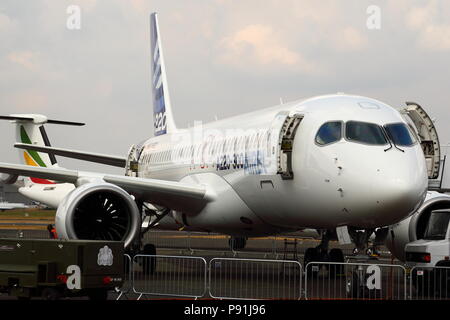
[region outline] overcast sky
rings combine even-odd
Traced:
[[[337,0],[306,1],[300,0],[185,0],[179,1],[169,0],[1,0],[0,5],[0,114],[23,113],[40,113],[56,119],[87,122],[85,127],[60,127],[48,125],[47,129],[53,146],[124,155],[131,145],[151,136],[153,131],[150,79],[149,13],[158,11],[173,109],[177,125],[182,128],[197,120],[206,122],[278,104],[281,98],[286,101],[322,94],[342,92],[373,97],[396,107],[402,106],[405,101],[415,101],[422,105],[436,122],[442,144],[450,143],[450,0],[397,0],[393,1]],[[18,163],[17,152],[12,146],[15,141],[14,128],[7,122],[0,122],[0,161]],[[62,167],[120,173],[117,169],[59,158]],[[72,4],[82,9],[80,29],[71,30],[66,27],[71,15],[66,10]],[[380,29],[373,29],[373,11],[367,9],[373,4],[380,9]]]

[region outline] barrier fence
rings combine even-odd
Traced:
[[[205,259],[200,257],[170,256],[138,255],[133,258],[133,269],[132,273],[133,291],[140,295],[139,300],[143,295],[164,296],[172,296],[194,298],[199,298],[205,296],[206,292],[207,270],[207,264]]]
[[[133,288],[132,277],[132,259],[130,255],[126,254],[124,256],[124,269],[125,267],[124,275],[124,279],[123,284],[120,288],[116,288],[116,292],[118,293],[116,300],[120,300],[124,296],[127,300],[129,297],[129,295]]]
[[[305,269],[305,299],[351,299],[374,300],[407,300],[406,271],[403,266],[395,265],[355,263],[329,263],[325,262],[319,263],[316,262],[312,263],[308,263]]]
[[[141,298],[145,296],[227,299],[286,299],[293,300],[306,299],[310,300],[319,299],[397,300],[450,300],[450,267],[438,267],[431,269],[413,268],[409,270],[402,266],[387,264],[310,262],[304,268],[298,261],[281,260],[223,258],[213,258],[208,261],[204,257],[149,255],[138,255],[132,258],[125,254],[126,275],[123,286],[117,290],[119,299]]]
[[[437,267],[430,269],[428,269],[413,267],[410,272],[410,298],[413,300],[450,300],[450,267]]]
[[[296,261],[269,260],[236,259],[228,258],[213,258],[209,264],[209,293],[212,298],[223,299],[300,299],[302,295],[302,269],[301,264]]]

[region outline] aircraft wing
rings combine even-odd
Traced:
[[[195,213],[206,205],[210,200],[207,194],[207,186],[182,183],[178,182],[116,175],[88,172],[77,171],[58,168],[48,168],[14,164],[0,163],[0,172],[11,174],[52,180],[60,182],[72,183],[78,186],[87,183],[101,181],[117,185],[136,197],[136,199],[158,205],[175,210],[182,211],[188,213]]]
[[[33,145],[21,143],[17,143],[13,146],[20,149],[31,150],[50,154],[87,161],[92,162],[99,163],[117,167],[125,168],[126,164],[126,158],[112,155],[108,155],[74,150],[43,146]]]

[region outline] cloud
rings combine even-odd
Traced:
[[[411,8],[406,16],[406,26],[417,33],[417,42],[420,47],[427,50],[436,51],[443,51],[450,50],[450,23],[446,22],[439,22],[442,21],[448,21],[448,17],[444,19],[443,16],[445,11],[441,7],[442,3],[435,1],[430,1],[424,6]]]
[[[17,29],[17,21],[11,18],[7,15],[1,12],[0,13],[0,34],[2,34],[2,39],[5,35],[6,36],[12,32],[16,29]]]
[[[5,30],[11,25],[11,19],[6,15],[2,13],[0,13],[0,31]]]
[[[273,29],[269,26],[258,24],[249,25],[229,36],[225,37],[220,41],[219,46],[222,51],[219,57],[219,61],[225,64],[239,67],[252,66],[288,66],[309,73],[314,69],[314,64],[310,63],[298,53],[290,49],[285,45],[281,43]]]
[[[12,97],[11,102],[13,104],[14,110],[17,110],[21,112],[42,112],[47,107],[49,100],[47,95],[39,90],[35,89],[28,89],[17,93]]]
[[[334,39],[334,46],[337,50],[342,51],[359,51],[365,49],[368,45],[368,41],[367,37],[363,35],[360,31],[352,27],[344,27],[337,35]]]
[[[14,52],[10,53],[7,57],[10,62],[17,64],[31,71],[36,71],[40,68],[37,62],[37,53],[32,52],[28,51],[21,51],[19,52]]]

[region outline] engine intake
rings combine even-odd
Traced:
[[[61,238],[70,239],[124,241],[127,248],[135,238],[139,236],[141,224],[141,216],[138,208],[135,202],[128,193],[119,187],[108,183],[89,183],[77,188],[67,195],[59,206],[56,215],[56,230]]]

